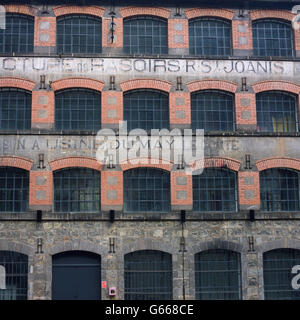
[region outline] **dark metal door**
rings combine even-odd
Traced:
[[[82,251],[71,251],[57,254],[53,256],[52,265],[52,300],[101,300],[101,259],[99,255]]]

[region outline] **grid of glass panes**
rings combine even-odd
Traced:
[[[215,249],[202,252],[195,255],[195,281],[196,299],[201,300],[240,300],[242,296],[241,291],[241,271],[240,254],[232,251],[220,249]]]
[[[28,92],[20,89],[10,88],[0,88],[0,129],[4,130],[6,129],[10,130],[14,130],[31,129],[31,94]]]
[[[293,132],[297,131],[297,113],[296,111],[297,107],[296,97],[290,94],[282,92],[276,92],[270,91],[257,94],[256,101],[257,116],[257,120],[258,130],[261,132]]]
[[[213,91],[199,91],[191,94],[191,109],[192,129],[203,129],[206,131],[234,131],[234,98],[232,94],[211,90]]]
[[[124,211],[131,212],[170,212],[170,176],[169,172],[163,170],[152,168],[137,168],[125,171],[124,176]]]
[[[232,54],[231,25],[232,24],[228,21],[216,19],[205,18],[193,20],[189,22],[189,31],[190,53],[192,55],[203,55],[224,56],[228,56]]]
[[[127,254],[124,259],[125,277],[125,300],[172,300],[172,255],[160,251],[148,250],[143,251],[139,251]]]
[[[3,266],[5,269],[6,281],[5,285],[6,289],[0,289],[0,300],[27,300],[28,264],[28,257],[20,253],[8,251],[0,251],[0,266]]]
[[[100,212],[100,172],[92,169],[84,168],[67,168],[69,169],[64,169],[54,172],[53,178],[54,180],[54,212]]]
[[[168,54],[168,26],[167,21],[161,18],[149,16],[135,16],[137,17],[129,18],[124,20],[123,30],[124,42],[124,52],[130,54]]]
[[[130,91],[124,94],[124,121],[127,121],[127,126],[128,130],[140,128],[145,130],[169,128],[169,101],[168,94],[159,91],[147,90],[138,90],[134,91]]]
[[[0,167],[0,212],[24,212],[28,210],[29,188],[29,175],[27,171],[22,169],[11,167]]]
[[[63,90],[57,93],[55,97],[55,128],[61,130],[99,130],[101,126],[101,94],[95,91],[91,90],[78,88]]]
[[[0,49],[2,53],[33,53],[34,43],[34,18],[30,16],[10,13],[6,13],[5,29],[0,29]]]
[[[296,274],[292,274],[292,268],[297,265],[300,265],[300,250],[290,249],[277,249],[264,253],[263,258],[264,286],[264,290],[265,300],[300,300],[300,291],[292,288],[292,280],[295,275]]]
[[[260,172],[260,185],[261,207],[261,211],[299,211],[299,176],[297,172],[288,169],[276,168],[272,168]]]
[[[237,187],[236,176],[235,172],[226,169],[210,168],[204,169],[202,174],[197,175],[193,175],[193,211],[237,211]]]
[[[259,56],[293,56],[294,49],[293,48],[293,31],[291,23],[287,23],[283,21],[275,20],[267,20],[258,20],[254,22],[252,27],[253,33],[253,41],[254,55]]]
[[[93,16],[83,15],[66,15],[68,16],[63,16],[57,19],[57,52],[66,54],[71,53],[81,53],[92,54],[101,53],[102,49],[102,24],[101,19]]]

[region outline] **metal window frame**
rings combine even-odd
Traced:
[[[199,213],[202,212],[237,212],[239,204],[238,203],[238,178],[236,172],[232,170],[226,168],[212,167],[208,167],[210,168],[205,168],[201,175],[193,175],[192,184],[193,182],[193,212]],[[225,210],[224,207],[224,200],[223,198],[220,202],[222,207],[219,211],[213,210],[199,210],[199,208],[195,209],[195,202],[199,203],[200,204],[202,202],[206,204],[206,208],[209,204],[210,207],[209,203],[213,203],[215,201],[211,199],[208,203],[205,198],[205,201],[201,201],[201,199],[197,199],[197,202],[195,196],[196,190],[194,184],[194,180],[198,178],[200,180],[204,173],[205,175],[205,171],[217,171],[230,173],[230,174],[234,180],[235,184],[234,193],[234,204],[235,210]],[[225,190],[231,190],[230,186],[229,188]],[[214,189],[214,193],[217,190],[215,189]],[[215,175],[214,180],[216,177]],[[207,177],[204,178],[207,179]]]
[[[0,300],[22,300],[27,300],[28,282],[28,256],[24,254],[18,252],[7,250],[0,250],[0,265],[4,265],[6,272],[6,290],[0,289]],[[6,295],[6,294],[10,295],[10,299]]]
[[[264,252],[262,257],[263,263],[263,276],[264,294],[265,300],[300,300],[300,291],[292,288],[291,281],[293,277],[292,272],[292,267],[296,265],[300,265],[300,250],[292,248],[280,248]],[[270,273],[277,274],[277,280],[275,283],[277,282],[277,286],[274,285],[274,281],[273,279],[271,285],[265,282],[270,277]],[[289,282],[289,283],[282,284],[282,277],[280,277],[280,285],[278,288],[278,277],[282,275],[283,271]],[[278,263],[282,263],[284,262],[290,262],[290,266],[288,270],[288,268],[279,266]],[[280,255],[283,257],[280,259],[274,259],[276,258],[269,259],[268,255],[273,255],[271,254]],[[270,262],[276,266],[271,268],[267,266]],[[282,289],[282,287],[287,287],[288,285],[291,289]],[[285,293],[289,295],[284,297],[280,295]],[[290,255],[287,260],[285,255]],[[267,295],[271,295],[271,297],[266,298]],[[266,276],[268,273],[268,277]]]
[[[13,185],[10,189],[6,187],[2,188],[2,184],[0,184],[0,192],[4,192],[6,196],[6,199],[2,200],[5,210],[0,210],[0,212],[10,212],[14,213],[23,212],[27,212],[29,208],[29,171],[19,168],[8,166],[0,166],[0,175],[2,171],[5,173],[5,176],[0,176],[0,179],[5,179],[5,184],[7,187],[8,179],[13,179]],[[20,179],[21,188],[16,189],[16,178]],[[11,205],[13,210],[7,210],[7,207]],[[20,207],[17,211],[16,209],[17,202]],[[8,197],[7,192],[9,192],[12,194]],[[15,198],[19,195],[20,199]],[[18,177],[15,175],[21,175]],[[23,199],[25,196],[26,200]],[[10,176],[7,174],[10,173]]]
[[[123,178],[123,183],[124,205],[124,210],[123,208],[124,213],[147,213],[145,214],[152,213],[169,213],[171,209],[171,191],[170,172],[166,170],[158,168],[150,167],[139,167],[130,169],[124,171]],[[128,172],[134,172],[137,176],[139,171],[143,171],[146,170],[152,170],[156,172],[158,177],[163,177],[162,172],[168,179],[168,190],[162,189],[161,192],[164,190],[168,193],[168,204],[165,203],[165,199],[157,200],[156,199],[155,203],[160,202],[163,210],[150,210],[146,209],[144,210],[140,209],[141,203],[141,199],[139,198],[134,201],[126,197],[128,192],[130,192],[130,190],[126,183],[126,179],[128,179]],[[146,184],[142,184],[145,186],[145,189],[138,188],[140,193],[142,191],[149,193],[149,191]],[[138,204],[139,210],[133,210],[132,207],[135,202],[137,206]],[[153,199],[145,199],[145,202],[149,202]],[[154,186],[154,188],[150,190],[157,191]],[[153,178],[153,175],[148,177]]]
[[[190,45],[189,50],[189,54],[193,56],[206,56],[223,57],[227,57],[232,55],[233,53],[233,40],[232,27],[232,23],[229,19],[218,17],[204,16],[202,17],[198,17],[190,19],[189,20],[189,41]],[[223,23],[223,30],[225,25],[227,25],[227,26],[230,31],[230,38],[228,39],[229,43],[228,42],[229,48],[229,52],[224,54],[220,54],[218,51],[216,54],[205,53],[203,50],[201,54],[193,53],[197,51],[197,47],[196,44],[194,48],[190,44],[194,41],[191,41],[191,28],[193,23],[201,22],[205,22],[204,21],[210,22],[210,21],[214,22]],[[226,39],[223,37],[221,37],[221,39]],[[217,36],[215,39],[218,40]],[[191,51],[194,50],[194,52]]]
[[[6,33],[8,29],[8,28],[1,30],[0,28],[0,35],[2,32],[3,36],[2,39],[4,40],[2,45],[0,47],[0,52],[9,54],[10,53],[18,53],[29,54],[34,52],[34,19],[35,18],[30,15],[28,15],[20,13],[13,13],[7,12],[6,15],[6,27],[8,24],[8,19],[10,18],[14,18],[18,19],[19,26],[21,22],[20,19],[27,22],[27,31],[29,29],[28,28],[32,28],[32,34],[28,32],[26,34],[26,40],[27,40],[25,45],[26,49],[25,51],[20,50],[20,40],[24,35],[21,33],[18,34],[18,50],[14,51],[12,47],[14,43],[11,43],[11,50],[6,51],[5,49],[6,37],[8,36]],[[19,31],[21,31],[20,29],[19,27]],[[12,34],[9,35],[12,36]]]
[[[152,15],[135,15],[125,18],[124,17],[123,26],[123,32],[127,24],[125,23],[129,23],[128,24],[133,21],[144,20],[152,20],[153,22],[157,22],[164,23],[164,28],[166,28],[166,34],[164,35],[161,34],[157,35],[152,32],[151,36],[152,40],[152,50],[153,48],[153,37],[155,36],[159,36],[160,44],[166,44],[163,46],[159,45],[159,49],[160,49],[158,53],[152,51],[150,52],[141,52],[141,48],[139,44],[135,46],[138,47],[138,51],[133,50],[131,45],[126,46],[127,41],[125,38],[125,33],[124,31],[123,33],[123,44],[124,42],[123,50],[124,54],[128,54],[133,55],[131,54],[142,55],[167,55],[169,50],[168,43],[168,19]],[[162,39],[163,36],[166,36],[166,39]],[[132,37],[131,33],[128,37],[130,38]],[[136,38],[139,39],[139,35],[137,35]],[[159,28],[163,27],[159,24]]]
[[[127,126],[128,130],[136,129],[139,128],[144,130],[149,131],[152,129],[169,129],[170,127],[170,114],[169,95],[167,92],[155,89],[149,89],[145,88],[147,89],[135,89],[124,92],[123,97],[123,117],[124,121],[127,121]],[[139,123],[137,128],[132,124],[130,123],[137,122],[141,123],[141,119],[135,120],[129,119],[125,119],[125,112],[129,110],[132,114],[131,110],[132,106],[126,105],[126,96],[134,95],[139,93],[141,94],[150,93],[159,94],[160,96],[160,104],[164,103],[163,99],[167,100],[166,101],[167,117],[168,124],[164,125],[163,124],[158,128],[156,128],[156,123],[160,122],[163,123],[162,115],[164,114],[164,110],[158,110],[161,112],[153,112],[154,115],[160,115],[160,120],[154,119],[151,121],[142,120],[145,122],[148,122],[153,124],[151,129],[143,127]],[[145,104],[144,109],[148,108]],[[151,99],[154,100],[154,98]],[[137,113],[140,114],[140,112]],[[139,110],[139,105],[138,108]],[[164,107],[163,105],[162,108]]]
[[[101,172],[97,170],[89,168],[83,167],[68,167],[66,168],[58,169],[53,172],[53,212],[58,213],[66,213],[64,212],[73,213],[101,213]],[[96,178],[94,173],[97,173],[99,177],[99,195],[95,194],[96,190],[97,190],[94,184],[95,180],[93,182],[93,189],[91,194],[93,198],[93,201],[83,201],[77,198],[73,199],[70,199],[70,191],[84,190],[83,188],[79,189],[69,189],[68,195],[68,199],[65,201],[59,200],[58,202],[56,199],[56,193],[57,189],[55,185],[55,180],[59,177],[55,177],[60,173],[69,171],[68,179],[81,179],[86,176],[78,176],[78,172],[83,169],[92,173],[93,178]],[[89,210],[85,209],[72,211],[73,210],[68,210],[72,207],[72,202],[77,203],[77,207],[82,201],[84,205],[85,206],[90,203],[92,204],[94,210]],[[67,211],[61,209],[63,205],[64,202],[68,207]],[[60,208],[58,211],[56,208],[56,202],[60,203],[59,204]],[[99,209],[97,209],[97,205],[95,201],[97,201],[97,195],[99,198],[98,202]],[[77,173],[77,176],[73,176],[74,173]]]
[[[295,212],[299,210],[300,206],[300,183],[299,185],[300,180],[300,176],[298,171],[293,169],[287,168],[277,167],[279,168],[273,168],[264,170],[260,172],[260,184],[261,204],[261,210],[264,212],[286,212],[284,211],[291,212]],[[283,201],[288,203],[290,201],[289,199],[283,200],[282,200],[280,196],[280,200],[273,200],[273,198],[270,200],[267,199],[267,196],[265,201],[264,198],[266,197],[262,197],[263,193],[268,191],[262,190],[263,186],[263,181],[262,183],[263,176],[265,172],[269,172],[272,170],[277,170],[275,171],[282,170],[283,170],[287,172],[292,172],[296,174],[297,176],[296,181],[298,181],[298,207],[294,210],[281,210],[283,209],[278,210],[274,210],[273,207],[274,206],[279,202],[280,204]],[[274,191],[274,190],[270,191],[273,195]],[[293,200],[296,204],[297,200],[297,199]],[[287,192],[291,189],[286,189],[286,193]],[[266,203],[266,205],[263,204],[264,200]],[[280,192],[283,189],[279,188]],[[268,207],[272,207],[269,210]],[[275,190],[278,191],[278,189]],[[266,209],[263,208],[266,207]],[[272,180],[274,179],[273,177]],[[267,203],[269,202],[270,204]]]
[[[58,54],[73,54],[71,53],[80,54],[101,54],[102,52],[102,28],[103,28],[102,24],[102,20],[100,17],[89,14],[79,13],[75,14],[66,14],[58,17],[56,23],[57,30],[59,29],[58,24],[76,18],[82,19],[86,19],[86,28],[87,26],[87,22],[90,21],[98,22],[99,23],[98,27],[100,27],[99,33],[95,30],[94,37],[97,35],[100,36],[99,42],[99,46],[100,47],[96,46],[95,39],[94,40],[93,45],[90,45],[86,42],[85,47],[85,51],[83,52],[79,51],[81,52],[74,51],[74,46],[73,41],[75,40],[71,37],[75,36],[73,31],[71,31],[70,37],[71,45],[70,43],[71,51],[71,52],[66,51],[65,44],[66,46],[66,33],[61,34],[57,31],[56,35],[57,51]],[[87,48],[89,47],[93,47],[93,52],[88,52]],[[62,35],[63,39],[62,44],[60,44],[59,37],[61,37]],[[88,34],[85,35],[86,40],[87,42],[87,35],[90,35]],[[73,27],[73,22],[72,25]]]
[[[101,125],[102,117],[101,113],[102,107],[102,95],[99,91],[87,88],[75,87],[77,88],[69,88],[60,90],[55,92],[55,108],[54,125],[57,130],[71,131],[76,130],[88,130],[97,131],[101,129]],[[72,119],[72,113],[74,105],[70,106],[68,110],[70,118],[69,120],[65,120],[64,118],[58,119],[58,113],[61,112],[66,111],[66,107],[62,105],[58,110],[58,101],[60,95],[69,94],[71,93],[85,94],[94,94],[93,100],[94,98],[93,105],[93,112],[94,116],[92,120],[93,127],[88,127],[86,123],[87,119],[85,119],[84,128],[72,128],[72,123],[77,127],[79,126],[79,119]],[[78,103],[77,106],[78,108],[80,105],[80,109],[77,109],[78,112],[84,113],[85,118],[92,111],[86,109],[86,105],[84,106]],[[65,122],[68,121],[68,127],[64,127],[63,122]],[[96,95],[98,96],[97,99],[99,99],[99,104],[96,104]],[[86,100],[87,99],[87,95],[83,98]],[[60,123],[61,121],[61,125],[57,125]],[[98,117],[95,116],[98,115]],[[79,118],[82,119],[82,117]]]
[[[194,112],[199,113],[203,112],[204,115],[207,112],[206,107],[206,105],[203,111],[199,110],[199,108],[197,104],[197,99],[195,96],[203,94],[206,95],[210,93],[212,97],[214,94],[219,95],[230,97],[232,100],[232,123],[228,121],[219,121],[219,129],[217,130],[207,130],[203,127],[204,131],[211,132],[235,132],[236,130],[236,123],[235,118],[236,120],[235,99],[235,95],[232,93],[227,91],[214,89],[211,89],[207,90],[199,90],[191,93],[190,100],[191,98],[191,114]],[[227,127],[232,124],[232,130],[228,131],[228,130],[225,131],[220,129],[221,122],[225,122]],[[190,118],[192,118],[191,127],[194,129],[201,129],[198,124],[199,121],[193,121],[193,117]],[[218,112],[219,117],[221,118],[220,115],[221,109],[219,109]],[[217,121],[215,119],[210,123],[216,123]],[[204,118],[203,121],[204,127],[206,122]],[[198,115],[197,118],[198,120]]]
[[[233,300],[242,300],[242,273],[241,258],[241,254],[235,251],[224,249],[209,249],[207,250],[201,251],[195,254],[194,255],[194,259],[195,271],[194,275],[195,287],[195,291],[196,299],[202,300],[200,294],[207,294],[216,295],[221,294],[225,295],[225,292],[217,292],[212,285],[209,290],[205,291],[201,290],[201,284],[198,287],[197,280],[200,282],[201,273],[216,274],[216,270],[210,270],[201,268],[201,256],[211,254],[213,258],[218,254],[226,254],[229,260],[225,261],[226,260],[220,260],[220,262],[227,262],[227,266],[233,257],[237,260],[232,260],[237,265],[237,269],[233,269],[217,270],[217,271],[221,273],[228,272],[228,273],[237,272],[237,279],[238,287],[232,293],[238,295],[238,299]],[[224,299],[224,295],[220,300],[229,300],[229,297],[225,298]],[[212,260],[202,260],[207,261],[217,262],[218,261]],[[216,300],[216,297],[211,299]]]
[[[272,56],[277,57],[276,55],[270,55],[266,54],[262,55],[258,53],[255,52],[255,50],[262,50],[266,51],[267,46],[263,49],[259,48],[259,45],[257,48],[259,49],[256,49],[255,45],[255,41],[259,42],[257,41],[260,39],[255,39],[255,25],[261,23],[265,23],[265,25],[268,23],[275,23],[283,25],[290,28],[291,30],[291,34],[292,38],[291,39],[290,38],[292,55],[279,55],[278,57],[288,57],[292,58],[295,57],[295,39],[292,27],[290,22],[286,20],[278,18],[261,18],[263,19],[259,19],[252,21],[253,39],[253,55],[256,57],[267,57]],[[287,48],[285,48],[285,50],[290,50]],[[265,37],[263,41],[266,41]],[[264,29],[266,29],[265,26]],[[278,49],[281,50],[283,49]]]
[[[173,297],[173,270],[172,255],[167,252],[156,250],[140,250],[131,252],[124,255],[124,299],[127,300],[149,300],[171,300]],[[140,275],[144,274],[144,279],[155,281],[150,284],[153,285],[149,288],[142,287],[143,283],[140,282],[137,276],[138,274]],[[165,286],[157,287],[157,283],[162,284],[162,278],[166,281]],[[128,282],[131,284],[140,285],[140,287],[133,286],[128,286]],[[147,277],[147,274],[155,274],[155,277]],[[164,287],[167,292],[160,292]],[[151,262],[147,260],[150,258],[154,258]],[[147,254],[149,258],[144,258]],[[129,268],[133,266],[135,268]],[[160,267],[158,269],[154,267]],[[144,290],[149,289],[151,290]]]
[[[260,92],[256,94],[256,111],[257,123],[257,127],[260,128],[258,107],[260,102],[259,103],[259,98],[265,95],[270,95],[274,94],[274,96],[276,95],[280,95],[292,98],[294,101],[294,106],[295,124],[295,132],[299,132],[299,114],[298,99],[297,95],[286,91],[278,90],[270,90],[266,91]],[[271,131],[266,130],[262,131],[259,132],[278,132],[276,131]],[[293,133],[294,131],[283,131],[285,132],[289,132]],[[260,111],[260,113],[264,112],[266,111]],[[277,111],[271,111],[274,113]],[[263,121],[264,123],[267,121]],[[263,106],[262,109],[264,108]]]

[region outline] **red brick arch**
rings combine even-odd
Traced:
[[[155,7],[137,7],[131,6],[133,7],[125,7],[120,9],[120,12],[123,18],[140,15],[149,15],[161,17],[167,19],[170,15],[171,11],[165,8]]]
[[[74,88],[78,87],[83,88],[94,89],[92,90],[102,91],[102,90],[104,86],[104,82],[92,79],[86,78],[68,78],[66,79],[62,79],[52,82],[51,86],[54,91],[57,91],[63,89],[70,88]]]
[[[133,79],[135,80],[131,80],[125,81],[120,84],[122,91],[127,91],[137,89],[154,89],[167,92],[170,92],[172,85],[172,83],[168,81],[153,79]]]
[[[0,87],[13,87],[22,89],[26,90],[31,91],[33,90],[35,86],[35,82],[26,79],[14,77],[6,77],[4,78],[0,78]]]
[[[211,158],[206,158],[202,160],[198,160],[190,164],[191,169],[192,171],[196,170],[200,168],[216,168],[225,167],[236,172],[239,171],[241,163],[239,160],[229,158],[221,157],[213,157]]]
[[[238,87],[239,86],[235,83],[230,81],[214,80],[199,80],[188,83],[187,86],[189,91],[192,92],[203,90],[211,90],[211,89],[227,91],[230,92],[235,93]]]
[[[289,11],[279,10],[255,10],[250,12],[250,16],[251,20],[254,20],[268,18],[275,18],[284,20],[291,21],[293,20],[295,16],[296,15]]]
[[[97,16],[101,18],[102,18],[105,12],[105,9],[101,7],[95,6],[76,6],[62,5],[64,6],[59,6],[54,8],[53,11],[56,17],[69,14],[87,14]]]
[[[185,11],[186,15],[188,19],[192,19],[194,18],[207,16],[224,18],[225,19],[232,20],[234,16],[234,11],[232,10],[223,9],[219,9],[193,8],[194,9],[189,9]]]
[[[33,165],[33,161],[29,159],[21,157],[11,156],[2,156],[4,157],[0,157],[0,166],[14,167],[26,170],[28,171],[31,170],[31,169]]]
[[[256,164],[258,170],[260,171],[273,168],[280,168],[278,167],[284,168],[288,168],[298,170],[300,171],[300,159],[292,158],[286,158],[272,157],[274,158],[269,158],[257,161]]]
[[[156,160],[160,163],[156,164],[151,164],[151,159],[146,159],[138,159],[141,160],[145,160],[145,163],[141,163],[135,164],[130,163],[130,161],[123,163],[120,164],[122,171],[124,171],[135,168],[146,167],[156,168],[168,171],[172,171],[171,170],[173,166],[173,163],[161,160],[162,159],[158,159]]]
[[[273,90],[284,91],[290,92],[298,95],[300,91],[300,86],[296,84],[290,82],[284,81],[273,81],[269,80],[271,81],[262,81],[257,83],[253,85],[252,86],[255,93],[259,93],[260,92]]]
[[[14,5],[10,4],[12,5],[4,5],[6,12],[11,13],[16,13],[28,15],[33,16],[35,16],[38,10],[35,8],[31,6],[27,5]]]
[[[52,171],[53,171],[65,168],[74,167],[83,167],[93,169],[100,171],[102,167],[102,163],[101,165],[96,159],[85,157],[68,157],[64,158],[56,159],[54,160],[49,162]]]

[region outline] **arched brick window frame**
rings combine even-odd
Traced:
[[[257,20],[266,19],[282,20],[283,22],[292,23],[293,20],[296,16],[297,15],[289,11],[281,10],[253,10],[251,11],[250,12],[250,19],[252,23]],[[300,31],[294,29],[294,35],[293,33],[294,43],[294,51],[300,50]],[[252,24],[251,26],[251,31],[252,29]]]
[[[218,21],[222,20],[228,23],[230,23],[231,29],[231,51],[233,48],[233,39],[232,24],[232,20],[234,16],[234,11],[232,10],[220,9],[193,8],[191,9],[184,10],[189,22],[189,23],[194,20],[204,18],[215,19]],[[190,46],[190,42],[189,40],[189,44]]]
[[[282,91],[296,95],[298,104],[297,115],[296,115],[298,119],[299,122],[300,108],[300,86],[294,83],[286,81],[262,81],[254,84],[252,86],[253,89],[255,94],[267,91]],[[256,98],[255,100],[255,114],[256,112]]]

